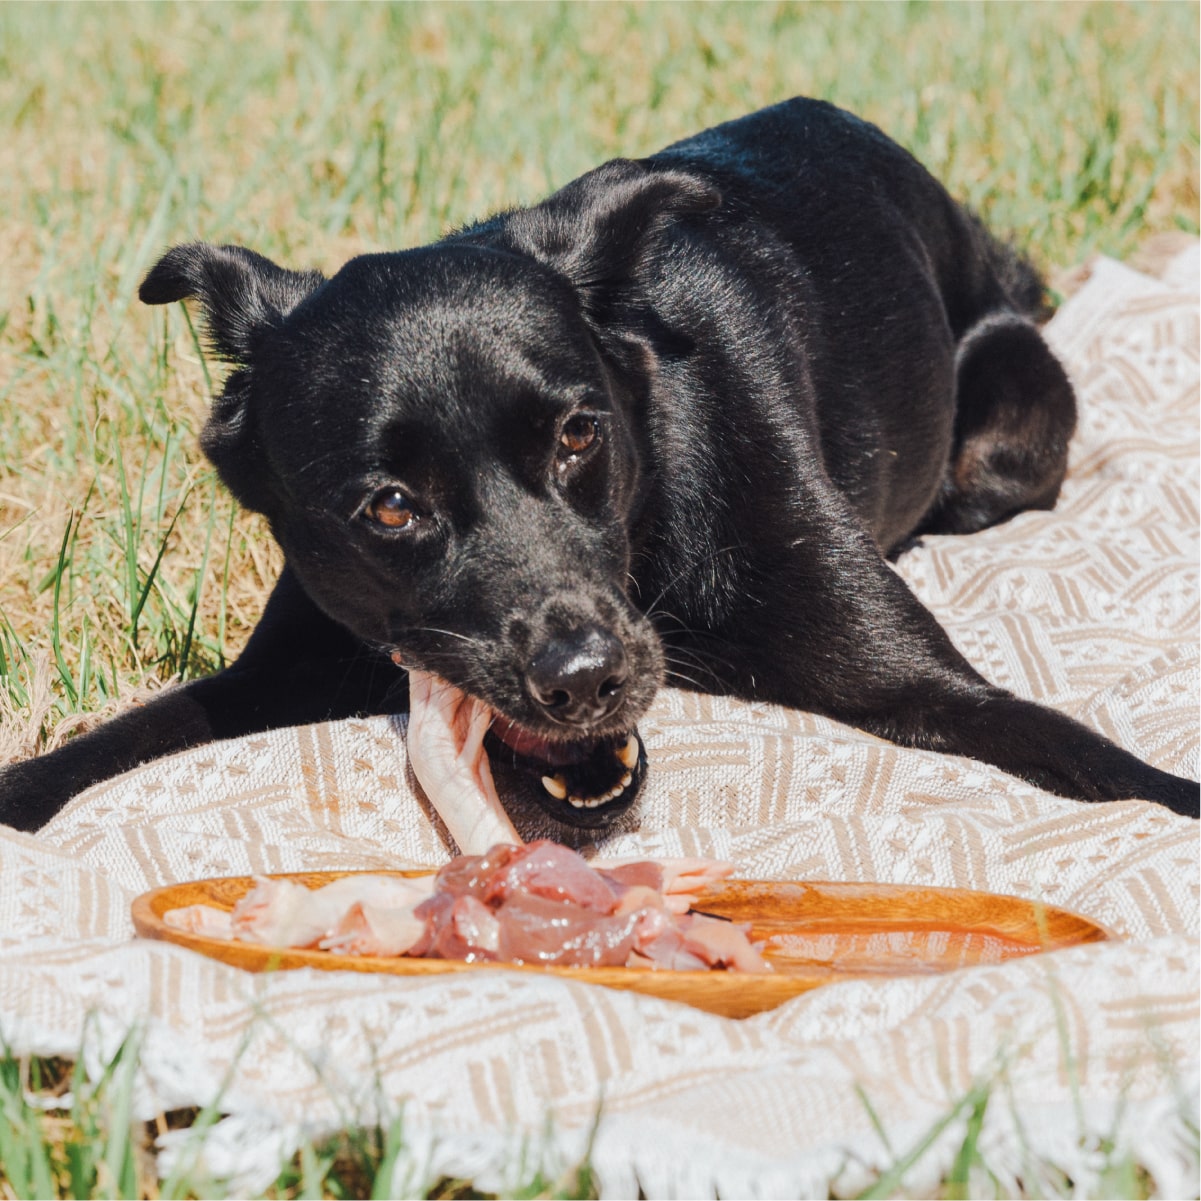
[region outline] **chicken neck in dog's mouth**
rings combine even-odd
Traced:
[[[646,754],[634,730],[582,739],[556,739],[527,729],[437,676],[409,666],[410,707],[407,736],[409,765],[429,800],[464,854],[482,854],[497,842],[521,842],[504,801],[532,802],[558,821],[575,827],[606,828],[633,804],[646,777]]]
[[[483,742],[494,770],[508,785],[524,782],[524,792],[554,818],[569,825],[593,828],[607,825],[629,808],[639,793],[646,773],[646,755],[636,730],[590,739],[560,740],[537,734],[498,714]]]

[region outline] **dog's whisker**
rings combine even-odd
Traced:
[[[668,673],[668,678],[669,682],[680,680],[690,684],[699,691],[706,691],[701,682],[694,677],[676,667],[669,667]]]
[[[708,564],[716,561],[719,557],[742,549],[741,544],[731,544],[714,550],[696,558],[678,571],[661,589],[646,607],[645,611],[648,617],[656,612],[660,603],[669,592],[695,572]]]
[[[665,663],[669,676],[685,679],[699,687],[700,683],[695,677],[684,670],[685,667],[701,672],[706,677],[714,684],[720,686],[724,682],[719,674],[702,662],[685,661],[681,662],[671,655],[665,655]]]
[[[485,646],[490,644],[487,639],[463,634],[458,632],[436,627],[415,627],[402,631],[406,634],[431,634],[454,638],[473,645]]]

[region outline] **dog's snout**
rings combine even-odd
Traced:
[[[579,628],[566,635],[553,637],[534,655],[525,673],[528,691],[534,702],[555,721],[573,725],[584,725],[596,722],[614,711],[622,701],[629,674],[627,655],[622,641],[612,633],[593,624]]]

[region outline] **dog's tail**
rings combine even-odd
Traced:
[[[967,215],[979,244],[992,270],[1015,310],[1022,315],[1039,324],[1050,318],[1054,310],[1044,278],[1027,256],[1009,241],[995,235],[977,214],[968,210]]]

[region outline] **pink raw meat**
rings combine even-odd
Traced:
[[[468,962],[493,961],[499,959],[500,932],[498,919],[491,909],[470,893],[456,896],[448,892],[439,892],[418,907],[417,915],[425,921],[425,931],[421,940],[410,951],[411,956],[461,960]]]
[[[625,963],[634,944],[642,912],[620,915],[604,915],[571,903],[518,893],[510,896],[496,912],[501,930],[500,952],[502,959],[515,962],[577,966],[619,966]]]
[[[660,893],[664,887],[665,873],[662,864],[647,860],[626,862],[614,862],[611,866],[602,861],[594,862],[590,866],[611,883],[626,889],[633,887],[645,887]]]
[[[770,970],[747,940],[747,928],[715,919],[674,915],[682,895],[666,896],[657,887],[666,877],[690,887],[729,874],[729,865],[696,860],[675,861],[667,869],[648,861],[623,863],[598,873],[576,852],[545,840],[519,847],[497,845],[482,856],[461,856],[439,872],[435,894],[416,909],[416,916],[428,922],[426,935],[409,953],[441,958],[582,966],[657,966],[699,970],[712,966],[734,965],[745,972]]]
[[[323,938],[333,936],[350,907],[360,902],[383,908],[411,910],[430,894],[432,885],[428,877],[407,878],[371,875],[353,875],[338,879],[320,889],[312,890],[294,881],[257,877],[254,888],[238,901],[232,912],[233,935],[244,940],[276,946],[297,947],[313,946]]]
[[[770,969],[749,938],[750,926],[695,913],[682,916],[678,921],[684,940],[684,949],[713,967],[722,966],[744,972],[762,972]]]
[[[343,955],[419,956],[480,962],[508,962],[548,965],[657,967],[688,971],[720,966],[751,973],[771,970],[748,940],[749,927],[694,913],[675,913],[686,893],[663,890],[696,888],[729,874],[729,865],[700,860],[628,861],[597,871],[571,849],[543,840],[526,845],[497,844],[482,855],[457,857],[435,876],[411,878],[350,874],[314,891],[295,881],[260,877],[230,913],[200,905],[169,911],[165,920],[177,928],[282,947],[318,947]]]
[[[641,939],[627,961],[627,966],[682,971],[707,971],[711,965],[704,959],[688,950],[683,933],[674,925],[666,925]]]
[[[525,846],[494,874],[481,899],[489,903],[499,903],[516,894],[525,893],[558,901],[569,901],[576,905],[605,914],[611,913],[617,905],[621,887],[614,888],[575,851],[547,840],[539,840]]]
[[[442,819],[463,854],[480,854],[497,843],[518,843],[522,842],[497,795],[483,741],[494,715],[488,707],[439,678],[414,668],[409,669],[410,707],[407,740],[409,762],[428,799]]]
[[[231,915],[228,911],[212,906],[201,904],[194,904],[169,910],[163,914],[164,923],[173,928],[208,937],[229,939],[233,936]]]
[[[496,873],[522,853],[525,844],[499,844],[489,849],[485,854],[458,856],[439,870],[435,879],[435,889],[457,895],[468,893],[481,898],[489,888]]]
[[[724,861],[690,857],[657,859],[653,861],[622,859],[593,861],[592,867],[609,877],[614,877],[621,873],[646,873],[648,865],[657,868],[661,873],[661,882],[652,886],[661,889],[672,912],[678,914],[685,914],[698,899],[698,895],[708,886],[728,877],[733,871],[733,865]]]
[[[354,903],[329,934],[319,942],[319,948],[338,954],[384,956],[398,956],[407,953],[425,933],[425,922],[414,916],[413,907],[384,908],[360,900]]]

